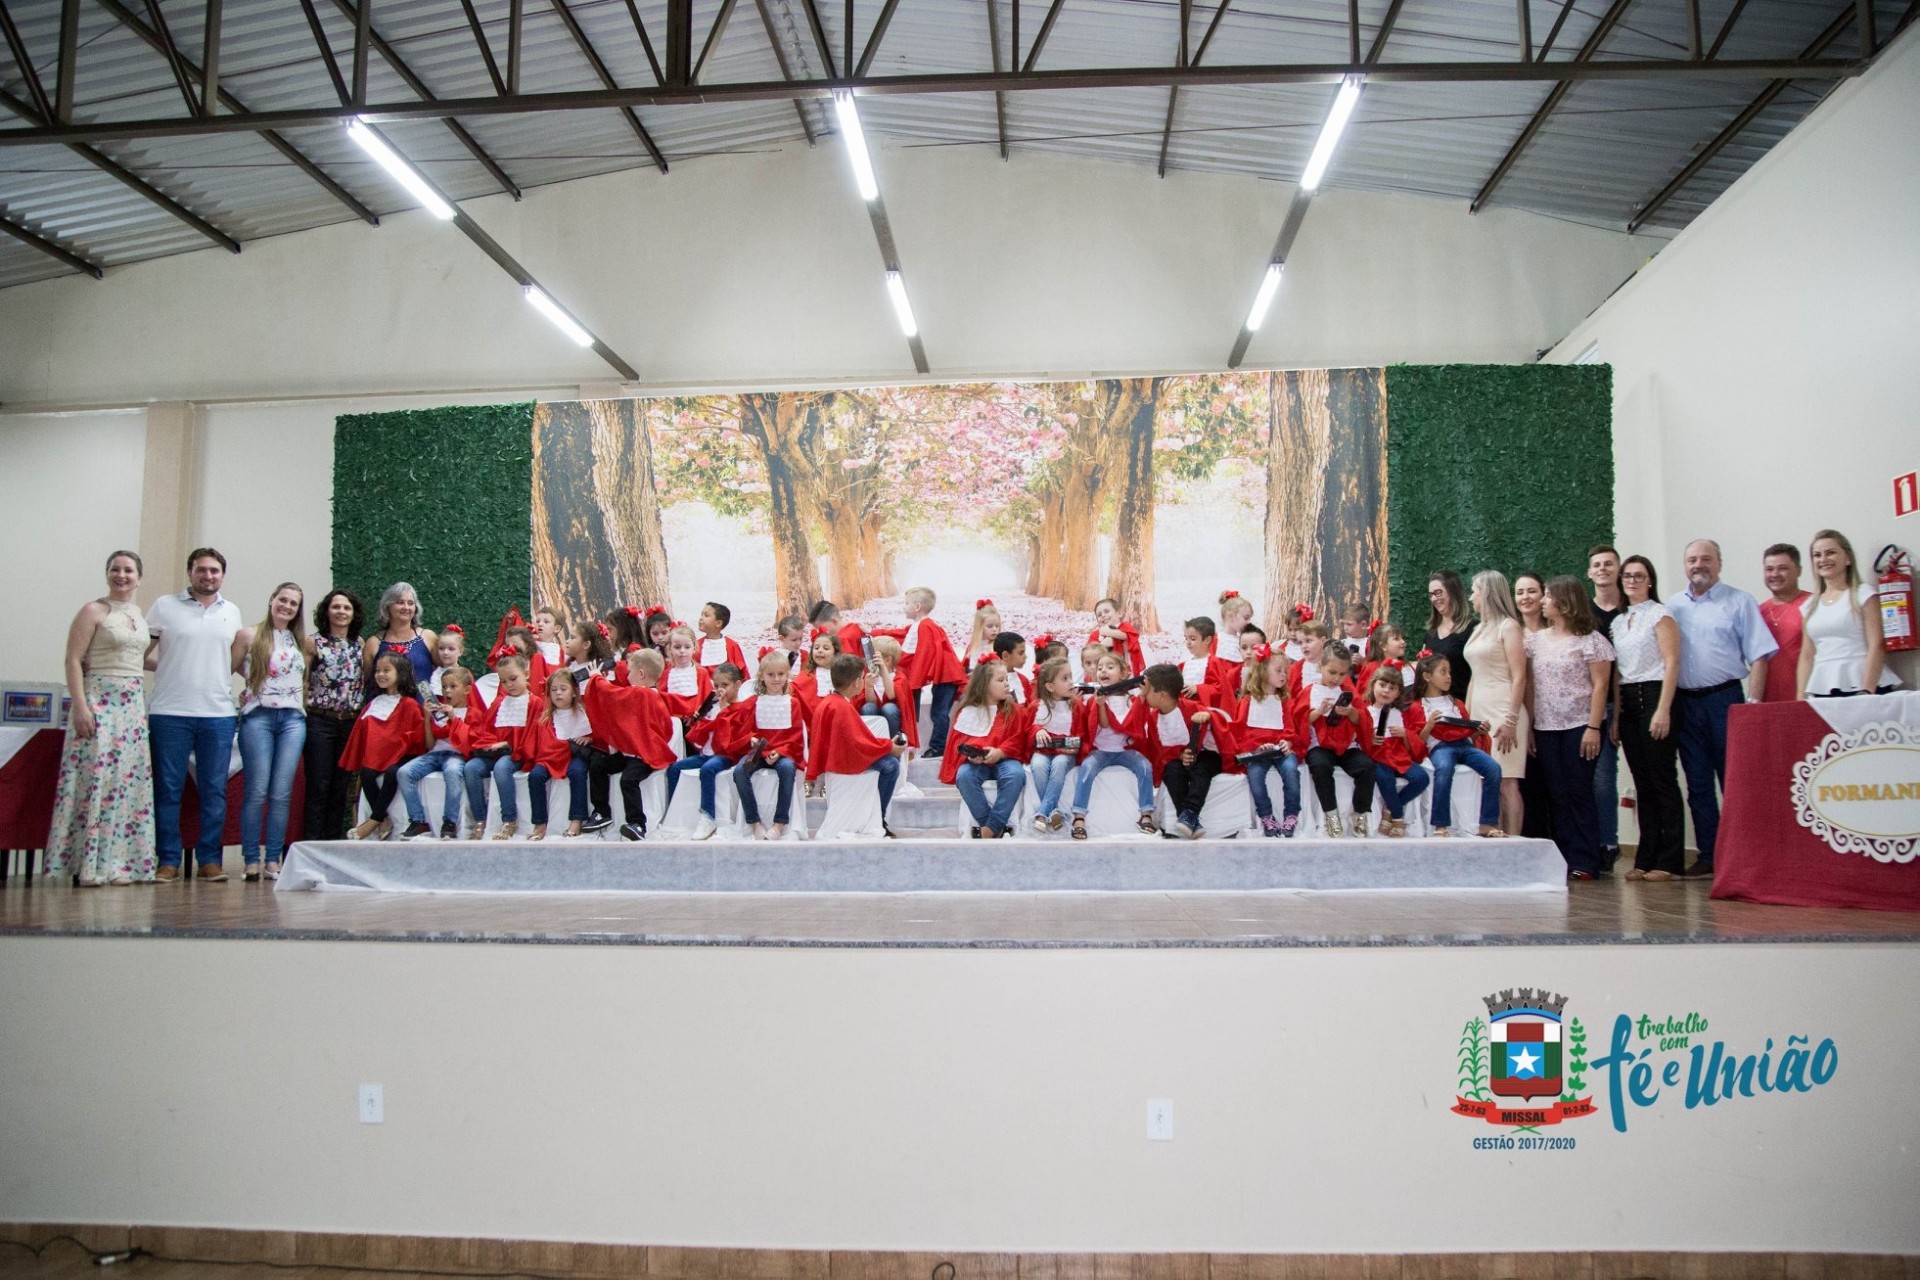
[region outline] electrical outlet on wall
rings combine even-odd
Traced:
[[[1171,1141],[1173,1137],[1173,1113],[1171,1099],[1157,1098],[1147,1100],[1146,1108],[1147,1120],[1147,1139],[1157,1141]]]
[[[384,1089],[381,1083],[363,1083],[359,1086],[358,1101],[358,1114],[361,1124],[384,1124]]]

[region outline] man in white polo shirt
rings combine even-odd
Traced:
[[[145,663],[154,673],[146,691],[155,791],[155,826],[159,881],[172,882],[181,876],[183,855],[180,809],[190,759],[194,762],[199,802],[199,837],[195,851],[199,879],[218,882],[228,879],[221,865],[228,772],[237,719],[232,687],[232,643],[243,622],[240,610],[220,594],[227,559],[213,548],[199,548],[188,557],[189,590],[157,600],[146,613],[153,638]]]

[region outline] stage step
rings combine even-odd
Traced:
[[[1125,839],[1090,841],[1015,839],[984,841],[926,840],[635,843],[574,840],[541,842],[302,842],[291,848],[276,890],[353,889],[398,892],[782,892],[829,893],[959,891],[1220,891],[1403,889],[1565,889],[1565,864],[1552,842],[1535,840],[1198,840]]]

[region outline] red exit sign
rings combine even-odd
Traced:
[[[1893,497],[1894,513],[1897,518],[1912,514],[1920,507],[1920,471],[1911,471],[1903,475],[1895,477],[1893,484]]]

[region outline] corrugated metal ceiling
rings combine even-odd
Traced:
[[[1617,228],[1765,87],[1748,81],[1599,80],[1576,83],[1498,188],[1494,203]],[[1329,185],[1472,199],[1549,93],[1543,83],[1372,84],[1329,176]],[[256,134],[222,134],[102,144],[97,149],[239,242],[350,219],[355,213]],[[105,266],[210,247],[207,238],[68,147],[0,149],[0,214]],[[1179,93],[1167,166],[1291,181],[1297,177],[1332,95],[1330,86],[1199,87]],[[1006,94],[1010,145],[1147,165],[1159,163],[1168,90],[1127,88]],[[225,0],[221,83],[251,110],[299,109],[338,101],[300,5],[292,0]],[[463,127],[515,185],[524,188],[653,163],[620,111],[471,118]],[[99,122],[177,115],[185,109],[167,61],[98,2],[82,7],[75,119]],[[1066,0],[1039,63],[1049,69],[1165,66],[1172,62],[1180,39],[1178,0]],[[1011,59],[1012,0],[901,0],[871,70],[874,75],[980,71],[993,67],[987,3],[997,4],[1001,59]],[[1237,0],[1221,18],[1204,58],[1207,65],[1346,60],[1346,0]],[[439,97],[489,96],[495,89],[458,0],[382,0],[374,25],[428,90]],[[1405,0],[1381,62],[1510,60],[1516,11],[1507,0]],[[787,101],[638,108],[638,118],[670,164],[802,139],[801,117]],[[800,0],[743,1],[713,46],[704,83],[778,80],[770,25],[796,78],[827,75]],[[999,147],[992,94],[869,97],[861,108],[869,129],[913,144]],[[1666,205],[1650,226],[1682,227],[1794,126],[1826,90],[1823,81],[1791,85]],[[1725,42],[1722,58],[1795,57],[1849,6],[1832,0],[1748,0]],[[595,89],[601,84],[553,7],[527,0],[522,61],[523,92]],[[392,140],[458,200],[500,191],[503,186],[442,121],[390,125]],[[284,137],[364,205],[383,215],[410,204],[336,128],[288,129]],[[572,0],[570,8],[618,85],[655,83],[625,0]],[[1681,58],[1688,48],[1683,4],[1632,3],[1598,50],[1597,58]],[[1601,21],[1605,0],[1530,0],[1535,43],[1565,14],[1553,57],[1571,57]],[[10,0],[10,9],[51,93],[60,0]],[[0,287],[67,273],[72,269],[11,238],[0,238]],[[161,10],[179,47],[192,58],[201,48],[204,6],[196,0],[163,0]],[[369,77],[373,101],[406,101],[416,95],[383,57],[373,57]],[[509,0],[473,0],[503,71]],[[825,2],[818,11],[837,71],[844,72],[844,6]],[[318,0],[321,21],[345,61],[353,24],[332,0]],[[638,0],[634,6],[663,57],[667,0]],[[1714,41],[1737,0],[1699,0],[1704,38]],[[1020,10],[1022,55],[1037,35],[1047,0],[1026,0]],[[0,89],[30,103],[26,81],[10,57],[0,62]],[[696,58],[723,0],[695,0]],[[1371,44],[1390,0],[1362,0],[1363,44]],[[864,45],[880,12],[881,0],[858,0],[854,28]],[[1891,32],[1906,7],[1898,0],[1878,0],[1880,31]],[[1215,16],[1210,0],[1194,0],[1193,42]],[[817,134],[831,131],[830,113],[809,103],[806,120]],[[1858,47],[1849,31],[1830,52],[1849,57]]]

